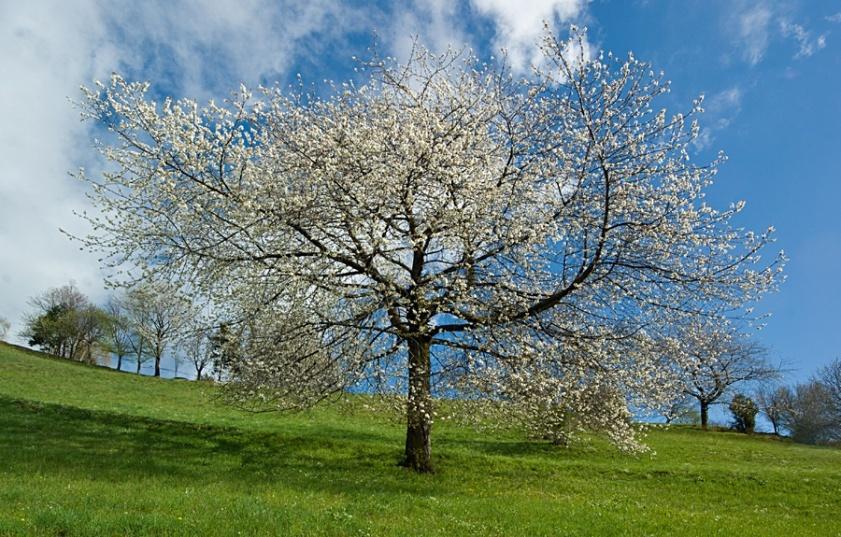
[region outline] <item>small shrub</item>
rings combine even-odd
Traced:
[[[738,431],[746,433],[753,433],[755,427],[756,417],[759,410],[755,402],[747,396],[740,394],[736,394],[733,398],[730,404],[729,408],[733,415],[733,427]]]

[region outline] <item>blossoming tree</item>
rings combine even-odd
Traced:
[[[431,471],[430,440],[435,394],[486,403],[500,414],[552,435],[568,435],[581,428],[604,430],[620,447],[634,448],[633,409],[666,404],[681,387],[679,378],[656,350],[662,327],[700,315],[712,318],[741,307],[773,286],[778,262],[758,264],[758,253],[770,237],[733,228],[729,222],[741,204],[720,212],[703,203],[703,193],[719,164],[695,165],[689,158],[700,100],[684,115],[653,108],[669,85],[639,60],[583,56],[580,34],[567,43],[547,35],[542,48],[547,62],[526,80],[511,76],[504,65],[482,63],[464,51],[435,55],[417,45],[407,63],[376,59],[362,64],[367,81],[334,86],[326,98],[300,90],[263,89],[256,98],[244,89],[228,102],[200,107],[194,100],[150,100],[146,83],[130,83],[119,77],[84,92],[83,114],[115,135],[99,145],[114,169],[98,178],[85,177],[101,215],[89,217],[96,230],[86,241],[89,247],[107,252],[108,263],[141,267],[143,276],[175,282],[208,303],[237,337],[227,388],[234,399],[267,408],[305,406],[356,385],[395,391],[405,396],[407,428],[403,465],[419,471]]]
[[[699,406],[701,428],[707,429],[710,407],[719,403],[738,386],[754,385],[775,380],[781,376],[783,371],[782,364],[774,365],[767,359],[767,350],[760,344],[725,323],[718,323],[714,326],[703,322],[694,322],[682,327],[678,336],[672,340],[670,352],[683,354],[684,394],[696,400]]]

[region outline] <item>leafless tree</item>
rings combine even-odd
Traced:
[[[780,435],[781,433],[784,414],[790,405],[791,393],[787,387],[777,385],[770,383],[761,383],[755,392],[754,397],[762,413],[764,414],[771,424],[775,435]]]
[[[820,369],[818,373],[817,378],[827,389],[832,399],[836,414],[841,424],[841,359],[837,358],[828,365]]]
[[[108,300],[105,306],[105,311],[108,315],[108,320],[105,329],[107,346],[109,351],[117,357],[117,370],[122,370],[122,366],[123,358],[127,356],[134,351],[132,339],[133,335],[123,298],[112,296]]]
[[[211,363],[213,359],[210,336],[206,328],[202,325],[194,324],[187,329],[181,341],[180,346],[187,360],[194,366],[196,374],[196,380],[200,381],[205,370]]]
[[[808,382],[796,385],[793,389],[786,388],[785,398],[786,402],[781,418],[782,425],[789,433],[792,439],[799,443],[818,444],[841,440],[841,424],[836,413],[835,402],[831,388],[816,379]]]
[[[134,357],[136,366],[136,374],[140,375],[144,363],[148,361],[152,358],[151,351],[152,347],[145,332],[141,327],[149,325],[149,313],[145,303],[145,299],[140,293],[134,292],[127,292],[122,301],[122,304],[130,336],[128,342],[131,353]]]
[[[179,339],[183,330],[190,318],[191,312],[190,303],[182,296],[174,290],[164,285],[144,284],[130,290],[127,294],[127,304],[130,316],[134,323],[133,328],[136,333],[138,347],[146,345],[148,349],[148,354],[154,361],[154,376],[159,377],[161,373],[161,361],[167,349]]]

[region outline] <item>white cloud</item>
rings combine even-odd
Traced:
[[[772,13],[769,7],[763,3],[755,3],[736,13],[735,18],[735,37],[742,49],[742,55],[745,60],[752,65],[758,64],[762,59],[769,44],[770,26],[772,19]]]
[[[464,29],[464,18],[459,14],[460,3],[446,0],[416,0],[410,5],[396,5],[390,28],[389,41],[393,52],[398,59],[405,60],[409,57],[414,39],[417,38],[423,45],[436,52],[443,52],[450,46],[458,49],[471,46],[470,38]]]
[[[170,85],[172,90],[200,99],[207,98],[232,90],[240,81],[253,86],[265,77],[272,79],[281,77],[300,56],[301,51],[316,60],[328,45],[343,38],[344,33],[360,27],[365,23],[360,13],[339,3],[326,0],[295,1],[245,0],[234,3],[223,2],[148,0],[127,4],[120,10],[110,8],[110,3],[103,3],[103,13],[122,71],[135,72]]]
[[[233,3],[188,1],[172,3],[161,0],[116,4],[102,0],[82,0],[75,2],[4,2],[0,10],[0,69],[6,81],[0,85],[0,117],[4,117],[0,135],[0,158],[4,164],[0,177],[0,315],[14,322],[13,333],[19,332],[28,297],[75,279],[82,291],[99,300],[104,296],[103,279],[95,257],[85,254],[58,231],[60,227],[82,234],[87,230],[83,222],[72,214],[74,210],[89,210],[80,185],[66,175],[82,165],[94,172],[100,164],[91,147],[89,131],[67,99],[79,97],[78,85],[107,77],[114,70],[164,83],[166,90],[203,99],[228,93],[240,80],[250,84],[284,73],[304,47],[309,58],[318,58],[319,45],[341,37],[348,29],[362,23],[357,13],[326,0],[281,3],[257,0]],[[318,31],[319,40],[308,38]]]
[[[837,23],[841,23],[841,12],[839,12],[832,15],[825,17],[826,21]]]
[[[545,21],[554,31],[557,25],[569,24],[582,18],[585,13],[587,0],[522,0],[518,1],[502,0],[471,0],[474,7],[479,13],[492,19],[496,25],[495,46],[506,49],[510,64],[515,71],[523,72],[531,65],[539,65],[542,59],[537,44],[543,31]]]
[[[799,49],[794,58],[810,57],[816,52],[824,48],[826,44],[826,37],[824,33],[814,38],[802,25],[783,20],[780,23],[780,31],[784,37],[791,37],[798,43]]]
[[[82,291],[96,300],[104,298],[103,279],[95,257],[84,253],[59,232],[60,227],[81,235],[87,230],[82,220],[72,215],[73,210],[93,210],[86,202],[81,185],[66,175],[82,165],[94,174],[102,165],[90,144],[90,132],[67,99],[79,97],[78,87],[118,71],[133,79],[151,80],[156,90],[204,100],[226,94],[241,81],[250,85],[282,78],[299,60],[316,70],[350,58],[353,53],[346,45],[351,34],[385,31],[391,51],[399,55],[413,33],[436,51],[450,44],[470,46],[469,5],[442,0],[407,0],[384,9],[369,6],[353,7],[330,0],[247,0],[227,2],[152,0],[116,3],[105,0],[47,0],[36,2],[0,2],[0,70],[5,80],[0,86],[0,158],[4,164],[0,177],[0,314],[15,323],[13,331],[17,332],[29,297],[74,279]],[[495,23],[497,46],[505,46],[519,67],[536,59],[536,44],[545,20],[551,24],[569,23],[584,16],[586,0],[525,0],[518,3],[495,0],[474,0],[475,8]],[[332,56],[346,51],[347,59]]]
[[[705,108],[708,113],[713,113],[718,114],[731,111],[739,111],[743,97],[743,90],[738,86],[734,86],[714,94],[711,98],[707,100]]]
[[[27,298],[49,287],[61,285],[73,279],[87,292],[95,295],[101,292],[102,285],[95,259],[83,254],[59,232],[58,227],[81,223],[72,214],[72,210],[86,207],[77,185],[68,177],[67,172],[80,164],[79,157],[87,154],[87,133],[66,98],[76,94],[79,83],[91,76],[93,66],[103,60],[94,45],[100,37],[98,30],[101,24],[95,5],[91,3],[38,3],[16,4],[17,10],[7,5],[0,24],[0,68],[6,80],[0,87],[0,114],[5,125],[0,132],[0,158],[5,163],[0,178],[0,314],[13,322],[13,333],[20,329],[19,321],[26,307]]]
[[[705,99],[704,104],[705,112],[703,118],[703,127],[699,136],[694,143],[699,150],[710,148],[715,140],[716,133],[728,128],[733,122],[740,112],[745,91],[737,85],[716,93]]]
[[[826,33],[814,37],[805,26],[790,21],[790,14],[784,5],[762,1],[752,3],[741,1],[737,3],[728,20],[728,29],[741,52],[742,58],[751,65],[755,65],[762,61],[769,46],[775,41],[786,38],[793,39],[797,44],[798,50],[794,57],[797,59],[809,57],[826,46]],[[836,15],[825,18],[830,21],[836,21]],[[837,16],[837,21],[841,23],[841,12]]]

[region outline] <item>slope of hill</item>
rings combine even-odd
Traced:
[[[436,425],[433,447],[439,470],[435,475],[414,475],[395,466],[401,450],[402,428],[357,409],[351,412],[332,404],[301,415],[245,414],[217,403],[208,384],[147,378],[56,360],[0,343],[0,535],[503,535],[841,535],[841,450],[806,447],[766,437],[749,437],[732,433],[708,433],[688,428],[654,431],[647,440],[657,454],[634,457],[621,454],[601,443],[565,449],[506,435],[497,437],[443,424]]]

